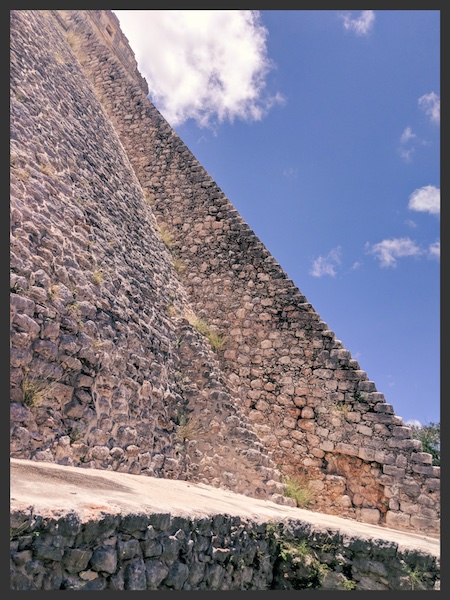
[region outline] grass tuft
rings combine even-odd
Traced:
[[[30,407],[35,407],[40,405],[44,399],[48,398],[52,391],[55,387],[57,382],[51,382],[47,380],[34,378],[27,375],[23,378],[21,386],[23,394],[23,401],[26,406]]]
[[[310,487],[308,482],[305,477],[298,476],[296,477],[288,477],[284,479],[285,491],[285,495],[290,498],[293,498],[296,502],[298,507],[307,508],[315,498],[315,492]]]

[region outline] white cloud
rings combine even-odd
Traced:
[[[356,18],[351,17],[350,13],[346,13],[342,15],[344,29],[355,32],[359,36],[367,35],[372,28],[375,20],[375,14],[373,10],[365,10],[360,12],[360,16]]]
[[[440,240],[437,240],[437,241],[430,245],[428,249],[429,257],[432,258],[439,260],[440,258]]]
[[[411,127],[406,127],[401,136],[400,141],[401,144],[405,144],[417,137],[416,134],[413,133]]]
[[[409,238],[396,238],[394,239],[387,239],[375,245],[366,244],[366,252],[369,254],[374,254],[375,258],[378,259],[382,268],[390,267],[395,268],[397,265],[397,259],[402,257],[415,256],[422,254],[422,250],[417,245],[414,241]]]
[[[320,256],[314,260],[312,266],[310,270],[310,274],[315,277],[321,277],[325,275],[328,275],[332,277],[335,277],[337,273],[335,267],[341,263],[341,247],[339,246],[330,251],[325,257]]]
[[[266,92],[266,76],[275,66],[267,55],[267,29],[261,24],[259,11],[251,10],[119,10],[115,12],[135,54],[140,72],[147,80],[152,100],[172,126],[179,125],[190,118],[195,119],[199,125],[211,127],[224,121],[232,122],[237,118],[247,121],[261,120],[273,106],[284,102],[282,95],[278,92],[272,96]]]
[[[399,150],[400,157],[406,162],[410,162],[412,160],[412,156],[415,150],[414,148],[409,148],[407,149],[400,147]]]
[[[361,261],[355,261],[352,266],[351,269],[352,270],[357,270],[361,268],[363,264]]]
[[[430,117],[431,121],[436,123],[440,123],[440,96],[433,92],[421,96],[418,100],[419,107]]]
[[[417,189],[410,195],[409,199],[408,208],[415,211],[423,212],[427,212],[438,215],[440,214],[440,189],[432,185],[428,185],[421,188]]]
[[[416,138],[417,138],[416,134],[412,131],[411,127],[406,127],[401,136],[400,137],[400,145],[398,151],[402,159],[406,162],[410,162],[413,154],[415,150]]]

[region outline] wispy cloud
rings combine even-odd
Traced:
[[[440,96],[433,92],[431,92],[422,96],[418,99],[418,104],[421,109],[429,116],[430,120],[435,123],[440,123]]]
[[[261,23],[259,10],[117,10],[116,14],[135,54],[141,72],[147,80],[152,100],[171,125],[176,126],[191,118],[196,120],[200,126],[213,128],[218,123],[240,119],[251,122],[261,120],[273,106],[285,102],[280,93],[269,94],[266,89],[268,73],[276,67],[268,57],[267,48],[268,31]]]
[[[321,277],[325,275],[335,277],[337,273],[336,266],[341,265],[341,257],[342,251],[340,245],[330,251],[326,256],[320,256],[313,261],[312,266],[310,270],[310,274],[315,277]]]
[[[428,249],[428,252],[429,258],[440,260],[440,240],[437,240],[437,241],[430,245]]]
[[[373,254],[378,261],[379,261],[382,268],[395,268],[397,265],[397,259],[400,258],[412,256],[418,256],[422,254],[422,250],[420,248],[414,241],[409,238],[395,238],[393,239],[386,239],[374,245],[366,244],[366,252],[369,254]]]
[[[390,374],[388,374],[387,377],[387,383],[388,387],[392,387],[391,388],[395,387],[396,384],[394,380],[392,375]]]
[[[410,162],[414,153],[417,142],[417,135],[412,131],[411,127],[407,126],[401,135],[400,138],[398,151],[402,159],[406,162]]]
[[[428,185],[421,188],[417,189],[410,195],[409,199],[408,208],[415,211],[422,212],[428,212],[431,214],[440,215],[440,189],[432,185]]]
[[[411,162],[414,152],[419,145],[426,146],[430,145],[428,141],[419,139],[410,126],[407,126],[402,133],[400,137],[398,151],[401,158],[406,162]],[[440,124],[440,98],[436,93],[432,92],[421,96],[418,100],[419,108],[425,112],[432,122]]]
[[[416,138],[416,134],[413,133],[411,127],[406,127],[401,136],[400,141],[401,144],[405,144],[412,140]]]
[[[288,167],[283,170],[283,176],[296,179],[298,174],[298,168]]]
[[[409,219],[408,218],[405,222],[405,224],[412,228],[416,228],[417,226],[417,225],[413,220]]]
[[[341,17],[343,21],[343,25],[345,29],[354,32],[356,35],[361,36],[367,35],[373,27],[375,19],[375,12],[372,10],[365,10],[360,13],[359,17],[352,17],[349,12],[344,13]]]

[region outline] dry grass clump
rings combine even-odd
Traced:
[[[315,498],[315,492],[309,485],[309,483],[305,476],[298,475],[293,477],[286,477],[284,481],[285,489],[284,495],[296,501],[298,507],[307,508]]]
[[[40,405],[44,399],[48,398],[58,382],[52,382],[46,379],[37,378],[30,375],[24,375],[21,386],[23,394],[23,401],[26,406],[30,407],[35,407]]]
[[[207,338],[214,350],[221,350],[226,342],[225,338],[209,325],[205,320],[200,318],[193,314],[187,314],[186,317],[191,325],[202,335]]]

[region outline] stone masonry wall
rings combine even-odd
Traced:
[[[280,473],[250,424],[243,420],[236,392],[220,366],[212,345],[194,326],[193,312],[160,231],[124,149],[72,51],[74,35],[64,29],[61,17],[52,11],[11,11],[10,126],[11,175],[10,202],[11,337],[10,342],[11,399],[11,457],[16,457],[162,477],[194,480],[285,503]],[[122,54],[122,64],[132,69],[132,59]],[[100,24],[103,17],[94,12]],[[177,318],[170,312],[176,306]]]
[[[306,480],[314,496],[310,506],[315,510],[351,517],[362,521],[435,534],[439,533],[440,501],[440,468],[432,466],[431,455],[422,452],[422,447],[365,373],[347,351],[243,220],[221,190],[147,98],[147,90],[133,69],[128,69],[120,55],[115,56],[98,31],[102,24],[87,11],[58,11],[68,28],[77,37],[79,61],[118,134],[161,227],[171,234],[172,253],[178,262],[180,277],[195,312],[217,328],[227,341],[219,354],[221,368],[230,374],[238,393],[243,411],[285,475]],[[105,10],[112,31],[118,27],[117,18]]]
[[[208,174],[147,98],[148,89],[112,11],[11,11],[11,456],[207,482],[251,495],[283,500],[281,474],[303,478],[314,495],[310,508],[367,522],[437,535],[439,531],[440,472],[380,392],[261,243]],[[198,330],[226,339],[214,349]],[[201,329],[195,315],[205,320]]]
[[[10,585],[13,590],[69,590],[89,591],[112,590],[271,590],[401,590],[440,590],[439,559],[423,552],[403,549],[396,544],[333,533],[312,531],[309,525],[297,522],[261,523],[221,514],[206,518],[190,518],[161,514],[104,515],[96,519],[82,521],[75,512],[54,519],[17,510],[10,517],[11,558]]]

